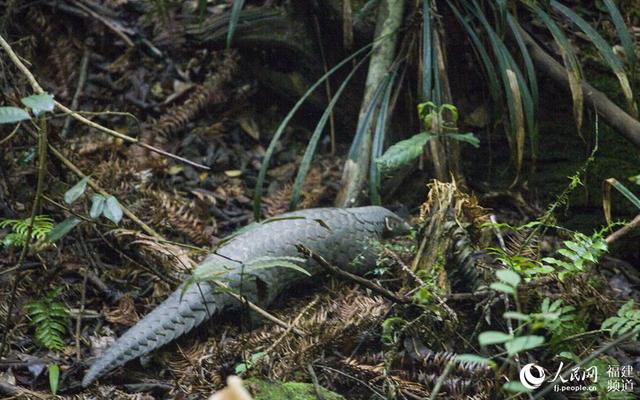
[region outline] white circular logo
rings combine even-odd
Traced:
[[[545,380],[545,373],[543,368],[533,363],[531,363],[524,366],[521,370],[519,376],[521,383],[527,388],[531,390],[539,388]],[[533,367],[537,372],[538,377],[533,375],[532,372]]]

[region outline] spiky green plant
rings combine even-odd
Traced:
[[[29,226],[31,222],[31,218],[27,218],[23,219],[6,219],[0,220],[0,229],[9,227],[12,231],[2,238],[2,243],[5,248],[10,246],[21,247],[25,245],[29,230]],[[53,229],[53,220],[51,217],[44,215],[38,215],[34,217],[31,235],[32,240],[44,240],[49,232]]]
[[[31,302],[26,305],[25,309],[30,321],[30,325],[35,328],[35,339],[38,344],[48,349],[52,350],[61,351],[64,347],[64,339],[66,331],[66,325],[68,318],[68,311],[64,304],[57,300],[62,288],[59,288],[51,291],[42,298]]]

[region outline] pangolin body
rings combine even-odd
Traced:
[[[329,208],[310,209],[292,212],[249,226],[208,256],[194,274],[198,274],[205,266],[217,263],[224,266],[224,280],[231,288],[252,302],[264,307],[272,303],[283,290],[308,276],[291,268],[278,267],[245,271],[246,264],[260,257],[298,257],[297,244],[303,244],[332,263],[355,273],[361,273],[375,264],[375,255],[371,247],[374,242],[384,236],[407,233],[408,225],[394,213],[382,207],[370,206],[349,209]],[[205,282],[188,286],[186,290],[181,286],[163,302],[123,335],[94,362],[81,383],[85,387],[103,374],[133,359],[148,353],[186,333],[207,319],[223,311],[240,308],[241,304],[226,293],[218,291],[213,284]],[[303,266],[312,276],[320,272],[320,267],[313,262],[308,262]]]

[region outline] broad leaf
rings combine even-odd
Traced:
[[[89,178],[90,177],[86,176],[77,183],[65,193],[64,198],[65,202],[70,205],[76,200],[85,192]]]
[[[91,198],[92,203],[91,208],[89,214],[91,219],[97,219],[103,212],[106,200],[104,196],[98,193],[94,193]]]
[[[30,108],[33,113],[36,117],[45,112],[49,112],[53,111],[55,104],[53,99],[53,95],[47,93],[43,93],[22,98],[21,101],[24,105]]]
[[[401,167],[408,165],[417,159],[422,154],[425,144],[436,135],[426,132],[422,132],[408,139],[400,141],[389,147],[385,153],[380,157],[376,161],[379,169],[382,174],[391,172]]]
[[[22,109],[17,107],[6,106],[4,107],[0,107],[0,124],[14,123],[17,122],[31,119],[30,115],[26,111]]]
[[[105,207],[103,212],[104,216],[113,222],[117,225],[121,221],[123,214],[122,209],[117,199],[113,195],[106,198]]]
[[[514,287],[517,287],[521,281],[521,278],[519,274],[514,271],[507,269],[502,269],[497,271],[496,272],[496,276],[502,281]]]
[[[48,233],[47,238],[50,242],[55,242],[63,238],[75,227],[83,221],[76,217],[69,217],[62,222],[54,226],[52,230]]]
[[[48,371],[49,381],[51,393],[55,396],[57,392],[59,384],[59,366],[56,364],[49,364],[48,367]]]
[[[509,356],[512,356],[526,350],[529,350],[541,346],[545,341],[544,336],[530,335],[526,336],[517,337],[512,340],[505,343],[505,347],[507,351]]]
[[[478,339],[480,346],[484,346],[504,343],[512,340],[513,336],[503,332],[495,331],[486,331],[479,334]]]

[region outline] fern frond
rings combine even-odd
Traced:
[[[31,218],[27,218],[23,219],[6,219],[0,220],[0,228],[10,227],[13,230],[3,238],[2,243],[6,248],[12,245],[18,247],[22,247],[26,243],[27,235],[31,222]],[[54,222],[51,217],[44,215],[37,215],[34,218],[31,234],[31,238],[37,240],[44,240],[48,234],[53,228]]]
[[[57,289],[50,292],[39,300],[28,303],[25,307],[31,326],[35,327],[35,341],[40,345],[48,349],[60,351],[64,348],[64,338],[66,331],[66,324],[68,317],[68,311],[64,304],[56,300],[61,290]]]

